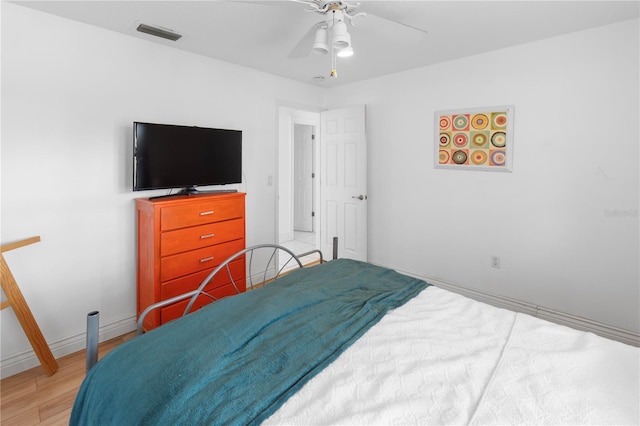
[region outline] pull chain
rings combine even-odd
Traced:
[[[337,65],[336,63],[337,61],[335,48],[332,41],[331,42],[331,49],[332,69],[330,75],[330,77],[336,77],[338,76],[337,71]],[[332,35],[335,27],[335,10],[333,10],[332,13],[333,14],[332,33]]]

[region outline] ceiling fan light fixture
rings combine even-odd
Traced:
[[[354,52],[353,48],[350,46],[347,47],[342,49],[337,52],[337,56],[341,58],[347,58],[353,56]]]
[[[345,21],[338,21],[333,25],[332,34],[332,44],[335,48],[340,49],[346,48],[346,47],[350,46],[350,36],[347,30],[347,27]]]
[[[320,54],[324,54],[328,53],[329,49],[328,42],[327,44],[328,38],[328,33],[326,28],[319,28],[316,32],[314,41],[313,46],[313,51]]]

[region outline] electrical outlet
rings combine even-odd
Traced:
[[[495,268],[500,269],[500,257],[496,256],[491,256],[491,267]]]

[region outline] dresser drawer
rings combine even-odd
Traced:
[[[228,199],[226,200],[206,201],[189,204],[166,207],[161,209],[161,231],[176,229],[237,218],[242,218],[244,215],[244,203],[240,203],[237,199]]]
[[[244,220],[240,219],[227,220],[229,221],[218,222],[161,233],[160,248],[160,256],[166,256],[221,243],[241,238],[244,236]]]
[[[160,263],[160,281],[163,282],[191,274],[196,272],[215,267],[232,255],[244,248],[245,240],[243,239],[233,241],[186,252],[161,258]]]
[[[214,268],[210,268],[187,276],[161,283],[160,294],[160,299],[165,300],[193,290],[196,290],[208,275],[212,272]],[[245,261],[243,257],[230,263],[229,267],[232,276],[240,292],[244,292],[245,288],[240,286],[240,281],[244,286],[245,266]],[[224,286],[231,283],[227,270],[224,268],[216,274],[208,284],[206,290]]]
[[[167,322],[178,318],[182,316],[190,300],[188,299],[183,301],[173,304],[161,309],[161,321],[163,324]],[[234,288],[230,283],[228,285],[214,289],[211,292],[216,298],[221,299],[225,297],[235,295],[237,294]],[[214,300],[206,296],[199,296],[189,312],[191,313],[210,303],[214,302]],[[241,283],[244,287],[244,278]]]

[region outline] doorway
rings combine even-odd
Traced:
[[[313,151],[315,140],[314,128],[310,125],[302,124],[294,124],[294,138],[293,142],[294,156],[294,162],[293,167],[294,175],[293,186],[294,196],[293,200],[294,208],[294,232],[299,232],[314,233],[316,228],[313,198],[313,181],[315,177],[315,173],[313,159],[314,155]]]
[[[315,168],[314,164],[315,132],[315,127],[308,124],[294,123],[293,138],[293,238],[281,244],[298,254],[314,250],[317,246],[316,222],[314,200],[314,190]]]
[[[361,105],[317,112],[302,111],[291,108],[279,107],[277,214],[278,243],[298,254],[320,248],[327,259],[332,253],[335,236],[338,242],[338,256],[367,261],[367,233],[368,200],[367,191],[367,156],[365,122],[365,105]],[[311,189],[301,189],[294,184],[297,170],[302,174],[312,174]],[[295,224],[296,205],[300,205],[300,214],[307,215],[311,212],[310,225]],[[297,132],[301,138],[311,136],[311,155],[307,145],[296,151],[295,141]],[[297,162],[295,157],[310,157],[311,168],[301,159]],[[304,207],[304,203],[311,204],[311,209]]]
[[[280,106],[279,113],[278,193],[278,244],[288,248],[296,254],[304,253],[319,248],[319,235],[320,215],[317,207],[319,203],[318,170],[318,155],[317,136],[319,132],[320,120],[320,112],[303,111]]]

